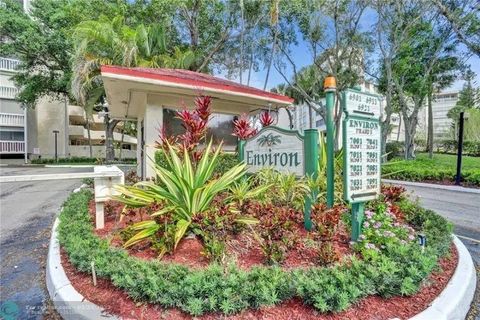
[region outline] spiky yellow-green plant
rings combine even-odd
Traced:
[[[221,176],[213,179],[213,172],[218,163],[218,157],[221,150],[221,145],[212,154],[211,149],[211,140],[198,163],[194,165],[187,150],[183,150],[181,157],[171,145],[167,145],[166,155],[167,167],[155,166],[155,171],[159,181],[158,185],[149,181],[137,183],[133,186],[118,186],[121,195],[115,198],[129,207],[144,207],[154,203],[160,203],[165,204],[161,210],[153,213],[151,217],[172,213],[176,226],[174,236],[174,248],[179,243],[191,224],[192,216],[206,211],[216,195],[228,189],[229,186],[243,176],[246,172],[244,163],[237,164]],[[126,248],[155,234],[161,228],[153,219],[135,224],[130,228],[138,232],[124,244]]]

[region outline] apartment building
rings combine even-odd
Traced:
[[[433,122],[433,126],[434,140],[441,139],[447,139],[451,136],[451,132],[453,120],[447,117],[448,112],[455,106],[459,98],[459,91],[449,91],[440,93],[434,95],[432,102]],[[428,118],[425,116],[426,120]]]
[[[0,154],[12,156],[22,156],[25,152],[26,139],[25,118],[25,111],[15,99],[18,90],[10,79],[14,73],[19,63],[16,59],[0,58]]]
[[[90,157],[90,140],[92,147],[92,156],[98,158],[105,158],[105,129],[104,118],[97,114],[88,119],[89,126],[87,126],[87,117],[83,108],[75,105],[70,105],[67,100],[57,99],[50,97],[43,97],[34,108],[29,108],[25,110],[15,98],[18,91],[11,78],[15,73],[20,61],[14,59],[0,57],[0,156],[32,159],[41,157],[46,158],[54,158],[56,153],[58,157]],[[129,158],[136,157],[137,138],[123,133],[123,121],[114,130],[114,144],[116,148],[116,157]]]

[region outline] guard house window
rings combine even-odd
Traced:
[[[218,113],[213,113],[208,123],[207,141],[212,139],[214,144],[219,144],[223,139],[223,149],[231,151],[235,150],[237,143],[236,137],[232,135],[233,129],[233,121],[236,116]],[[163,125],[167,134],[176,136],[184,133],[185,129],[181,125],[181,121],[176,116],[177,109],[163,108]]]

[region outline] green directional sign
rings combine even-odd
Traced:
[[[352,240],[357,241],[361,231],[365,201],[376,199],[380,192],[381,166],[381,135],[380,114],[381,100],[380,96],[361,92],[357,90],[348,89],[342,93],[342,108],[345,114],[343,122],[343,134],[344,168],[343,172],[344,184],[344,199],[352,204]]]

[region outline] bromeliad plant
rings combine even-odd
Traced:
[[[233,183],[245,175],[245,164],[241,163],[234,166],[218,178],[212,178],[214,170],[218,163],[221,145],[212,153],[212,142],[210,141],[197,164],[194,164],[187,150],[183,150],[181,158],[172,145],[167,145],[166,156],[167,167],[155,166],[155,171],[158,178],[159,184],[151,182],[140,182],[132,186],[120,186],[116,188],[122,194],[115,199],[125,204],[127,208],[140,208],[156,203],[163,203],[163,208],[151,214],[151,220],[139,222],[131,226],[132,230],[138,232],[123,245],[127,247],[153,236],[164,227],[154,219],[160,216],[170,215],[175,226],[174,232],[162,231],[165,235],[173,233],[173,248],[163,248],[162,253],[174,250],[192,224],[192,217],[204,213],[208,208],[216,195],[226,190]],[[238,219],[245,223],[253,222],[249,219]]]

